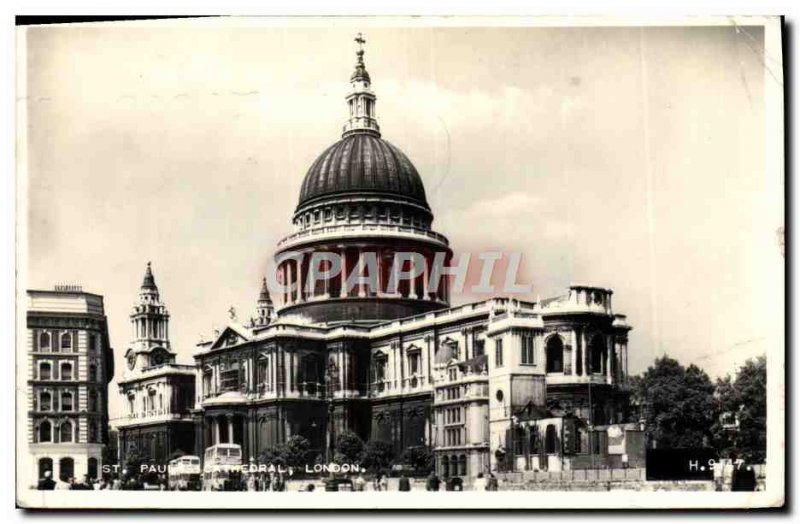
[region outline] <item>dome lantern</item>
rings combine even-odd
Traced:
[[[343,127],[343,138],[356,133],[366,133],[380,138],[380,129],[376,119],[375,109],[376,97],[370,88],[371,81],[363,60],[364,52],[363,45],[366,41],[359,32],[355,40],[358,46],[356,67],[350,79],[352,91],[346,96],[349,113],[349,119]]]

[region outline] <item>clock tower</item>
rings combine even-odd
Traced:
[[[131,312],[131,342],[124,356],[126,368],[118,384],[124,413],[112,422],[119,432],[121,461],[132,454],[145,457],[149,460],[163,465],[173,453],[190,454],[194,452],[193,426],[190,411],[194,401],[195,375],[193,366],[177,364],[169,339],[169,314],[161,298],[149,261],[139,291],[139,297]]]
[[[167,363],[174,363],[175,355],[171,350],[169,338],[169,314],[166,307],[160,298],[159,290],[156,284],[152,269],[151,263],[148,261],[140,290],[138,302],[134,306],[130,316],[132,340],[131,344],[125,355],[127,374]]]

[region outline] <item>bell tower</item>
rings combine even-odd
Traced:
[[[376,97],[371,88],[371,80],[363,61],[364,51],[363,46],[366,42],[360,32],[355,39],[358,46],[356,67],[350,79],[352,91],[346,97],[349,113],[349,119],[343,129],[343,137],[356,133],[366,133],[380,138],[380,129],[376,117],[375,109]]]
[[[159,291],[152,271],[151,262],[148,261],[139,294],[139,300],[134,306],[130,317],[132,332],[131,346],[125,354],[129,370],[139,369],[173,361],[175,357],[171,350],[169,338],[169,314],[166,307],[160,299]]]

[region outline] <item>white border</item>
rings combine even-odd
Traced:
[[[751,493],[614,491],[610,492],[539,492],[535,491],[440,493],[415,492],[407,493],[269,493],[179,493],[106,491],[101,494],[90,492],[42,492],[22,489],[17,492],[17,502],[24,507],[73,508],[179,508],[212,509],[243,508],[341,509],[358,508],[391,509],[435,508],[442,509],[569,508],[738,508],[779,506],[784,502],[785,416],[784,391],[784,296],[775,302],[776,325],[768,359],[768,446],[767,491]],[[374,18],[272,17],[213,19],[187,19],[128,22],[124,24],[163,26],[179,24],[279,27],[353,26],[366,27],[396,26],[413,27],[525,26],[552,27],[703,25],[765,25],[765,53],[781,61],[780,19],[755,16],[716,17],[667,15],[659,17],[649,14],[613,18],[592,16],[494,17],[485,16],[455,17],[427,16],[423,18],[395,17]],[[769,211],[778,224],[783,222],[784,208],[782,69],[772,71],[782,76],[779,84],[766,71],[765,91],[767,127],[767,174],[774,183],[775,208]],[[24,94],[24,74],[17,75],[17,201],[18,239],[27,237],[26,193],[24,133],[26,122],[24,106],[19,101]],[[17,360],[17,386],[25,386],[25,314],[26,251],[22,239],[17,251],[18,286],[17,293]],[[770,285],[783,290],[783,259],[777,258],[773,267],[764,268]],[[17,428],[17,458],[27,453],[25,425]],[[17,64],[24,64],[24,29],[18,29]],[[16,402],[17,410],[26,410],[23,388]],[[733,1],[729,6],[743,12],[752,11]],[[150,12],[174,13],[175,9],[161,7]],[[567,12],[570,1],[558,6],[562,12]],[[194,12],[210,12],[197,6]],[[100,9],[106,13],[114,13],[116,9]],[[41,10],[25,10],[32,15]]]

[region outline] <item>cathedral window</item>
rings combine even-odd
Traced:
[[[563,343],[559,335],[554,335],[548,339],[546,346],[546,373],[559,373],[563,372]]]
[[[602,335],[596,335],[592,340],[590,345],[591,363],[591,368],[590,372],[600,374],[604,372],[607,349],[604,341]]]
[[[528,333],[522,335],[521,352],[521,365],[535,365],[534,344],[534,340],[532,335]]]
[[[227,369],[222,370],[220,373],[220,391],[234,391],[239,389],[239,365],[238,361],[233,361]]]
[[[60,365],[60,380],[64,380],[66,381],[73,380],[73,368],[72,363],[66,362],[62,362]]]
[[[205,396],[211,395],[212,391],[212,383],[213,373],[211,367],[206,367],[203,372],[203,392]]]
[[[48,362],[40,362],[39,367],[39,380],[52,380],[52,365]]]
[[[549,424],[546,428],[545,437],[545,453],[552,454],[557,453],[557,440],[556,429],[553,424]]]
[[[39,336],[39,349],[42,351],[51,351],[51,338],[50,334],[46,332],[42,332]]]
[[[417,350],[408,353],[409,370],[409,374],[413,376],[414,375],[420,374],[421,368],[421,352]]]
[[[497,338],[495,342],[495,367],[503,367],[503,341],[501,338]]]

